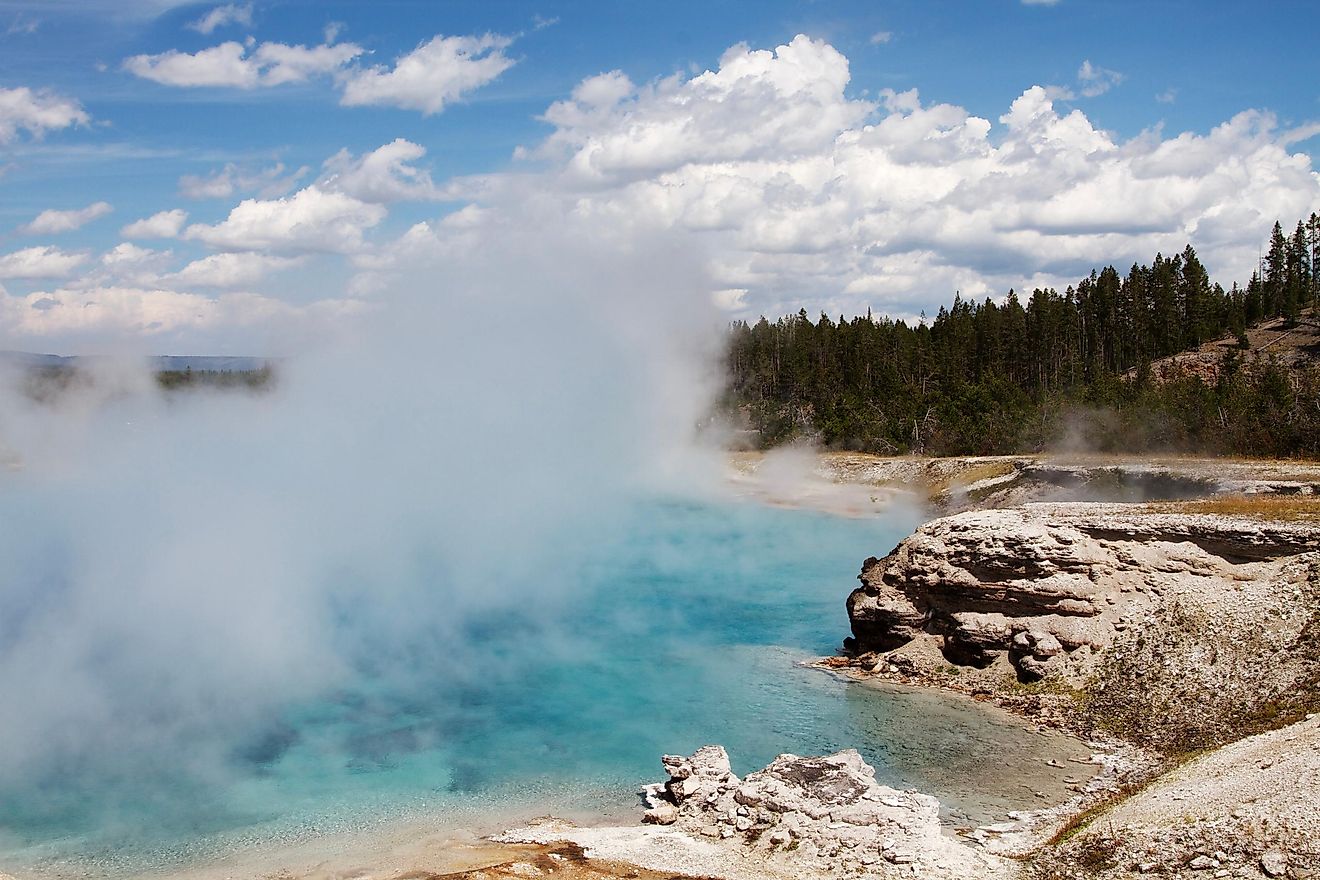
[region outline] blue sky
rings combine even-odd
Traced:
[[[0,346],[92,349],[118,337],[144,338],[149,349],[197,344],[232,349],[270,344],[264,329],[300,322],[311,305],[356,307],[390,283],[381,267],[399,257],[399,238],[421,221],[438,237],[440,218],[467,207],[502,210],[518,185],[561,194],[565,211],[583,200],[685,228],[711,253],[711,288],[729,315],[825,309],[915,314],[962,291],[997,296],[1009,286],[1066,282],[1089,265],[1145,259],[1192,239],[1226,283],[1238,279],[1266,220],[1290,223],[1319,207],[1314,169],[1320,142],[1320,64],[1312,42],[1320,24],[1315,4],[1282,2],[1247,10],[1234,3],[969,0],[958,2],[521,2],[300,2],[181,3],[174,0],[0,1]],[[304,203],[336,189],[325,163],[343,149],[350,164],[399,138],[425,151],[378,173],[427,186],[388,193],[366,181],[317,216],[335,228],[294,242],[218,229],[244,198],[278,205],[311,188]],[[767,66],[744,76],[735,111],[723,85],[711,112],[656,83],[690,84],[738,44],[772,53],[801,34],[810,39],[811,59],[782,62],[805,76],[790,83]],[[908,133],[875,145],[865,159],[841,155],[838,144],[891,116],[934,126],[915,142],[932,146],[962,122],[924,111],[943,105],[991,124],[957,155],[914,156]],[[572,166],[616,137],[689,130],[688,146],[602,170],[588,187]],[[619,70],[633,91],[589,123],[543,118],[587,79]],[[1039,86],[1060,134],[1025,134],[1012,151],[1003,118],[1031,86]],[[812,106],[802,118],[838,118],[804,145],[770,123],[800,99]],[[404,59],[433,40],[458,38],[457,60],[414,58],[421,81],[403,81]],[[309,67],[251,66],[267,45],[320,51]],[[234,63],[218,85],[195,85],[207,51],[231,42]],[[168,235],[126,237],[125,225],[167,210],[188,214]],[[691,147],[734,130],[758,133],[767,140],[724,153]],[[793,205],[758,205],[774,179],[794,181]],[[173,302],[205,306],[209,318],[151,320]],[[1146,189],[1172,195],[1135,216],[1119,216]],[[959,176],[958,196],[939,217],[911,212],[954,197],[946,175]],[[240,316],[239,294],[258,298],[270,318]],[[977,188],[1001,219],[986,221],[968,203]],[[655,192],[703,193],[680,212]],[[1265,114],[1217,138],[1212,134],[1245,110]],[[1047,180],[1075,199],[1070,207],[1037,190]],[[216,277],[217,260],[180,275],[188,264],[217,255],[233,273]],[[1008,162],[1017,183],[1007,187],[987,162]],[[503,194],[495,204],[472,191],[475,179]],[[879,208],[862,210],[869,198],[910,190]],[[48,111],[45,123],[24,127],[36,101]],[[117,290],[121,308],[106,311],[100,290]],[[161,58],[170,53],[190,66],[167,71]],[[85,212],[40,222],[41,212]],[[67,308],[84,313],[77,321],[57,319]],[[103,315],[87,320],[89,297]],[[376,68],[375,82],[352,83]]]

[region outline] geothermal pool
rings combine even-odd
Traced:
[[[659,755],[725,744],[740,774],[758,768],[783,751],[812,755],[857,746],[886,783],[929,791],[945,801],[952,823],[987,820],[1032,803],[1046,740],[999,715],[951,696],[883,692],[800,667],[800,660],[833,652],[848,628],[843,603],[863,558],[888,551],[914,524],[911,513],[856,520],[738,502],[637,504],[581,566],[580,587],[534,609],[494,605],[464,621],[461,666],[448,653],[405,650],[376,664],[362,663],[333,691],[291,704],[229,745],[225,771],[194,771],[171,756],[157,774],[72,765],[0,796],[0,870],[57,875],[120,875],[185,867],[242,847],[330,835],[397,820],[469,821],[463,817],[537,815],[549,812],[631,815],[638,784],[660,778]]]

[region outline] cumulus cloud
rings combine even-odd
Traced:
[[[324,189],[338,191],[365,202],[382,203],[409,200],[441,199],[443,195],[433,182],[430,173],[411,164],[425,156],[426,148],[401,138],[356,158],[346,150],[342,150],[324,163],[322,179],[317,184]]]
[[[251,286],[261,281],[270,273],[298,265],[301,261],[296,258],[285,258],[245,252],[213,254],[190,263],[170,277],[171,282],[183,287],[234,288]]]
[[[173,258],[173,254],[170,250],[160,251],[139,246],[130,242],[122,242],[104,253],[97,260],[63,282],[62,287],[71,290],[83,290],[110,287],[143,287],[156,285]]]
[[[133,239],[176,238],[180,233],[188,217],[188,213],[181,209],[162,211],[124,226],[119,232],[123,237]]]
[[[184,238],[200,241],[217,249],[236,251],[268,251],[288,253],[313,252],[351,253],[362,248],[364,231],[379,224],[388,213],[383,207],[361,201],[345,193],[330,191],[314,185],[285,198],[270,200],[247,199],[236,206],[225,220],[215,225],[194,224],[185,229]]]
[[[41,212],[30,222],[20,227],[20,231],[29,234],[56,234],[76,230],[94,220],[112,212],[113,208],[108,202],[99,201],[81,209],[63,210],[49,209]]]
[[[53,246],[36,246],[0,255],[0,279],[55,279],[67,277],[79,266],[87,260],[87,254],[65,252]]]
[[[886,45],[893,41],[893,32],[881,30],[873,33],[869,39],[870,45]]]
[[[0,144],[11,142],[23,131],[33,138],[40,138],[50,131],[90,124],[91,118],[78,102],[50,91],[35,91],[27,87],[9,88],[0,87]]]
[[[140,286],[156,284],[172,260],[173,252],[169,250],[162,251],[139,246],[129,242],[122,242],[100,256],[98,270],[83,275],[65,286],[92,287],[105,286],[110,284]]]
[[[377,66],[355,72],[345,79],[341,103],[347,106],[380,105],[419,110],[426,115],[438,113],[447,105],[495,79],[516,63],[503,52],[513,42],[511,37],[487,34],[480,36],[451,36],[437,35],[411,52],[396,59],[393,68]]]
[[[284,195],[292,191],[309,170],[306,166],[290,171],[281,162],[266,168],[254,169],[242,167],[234,163],[227,163],[224,167],[205,175],[183,175],[179,181],[180,194],[187,198],[200,200],[230,197],[236,193],[254,193],[262,198],[272,198]]]
[[[161,54],[132,56],[123,62],[123,68],[134,75],[166,85],[178,87],[230,87],[250,89],[302,82],[339,71],[365,51],[361,47],[351,43],[321,45],[310,47],[272,42],[260,43],[254,49],[234,40],[193,53],[170,50]]]
[[[102,264],[111,267],[136,266],[151,261],[162,254],[158,251],[138,246],[128,242],[124,242],[102,255],[101,260]]]
[[[514,38],[495,34],[476,36],[436,36],[396,60],[393,67],[379,65],[363,68],[353,64],[366,50],[354,43],[334,43],[339,27],[327,26],[325,43],[315,46],[230,41],[192,53],[172,49],[162,53],[136,55],[124,60],[122,67],[134,75],[166,85],[178,87],[226,87],[252,89],[304,82],[321,77],[334,76],[341,91],[340,103],[345,106],[388,106],[418,110],[430,116],[492,81],[516,62],[504,53]]]
[[[198,19],[189,23],[186,27],[204,34],[209,35],[216,29],[233,24],[238,24],[250,27],[253,22],[253,3],[237,4],[232,3],[215,7]]]
[[[1274,221],[1308,214],[1320,197],[1320,184],[1306,156],[1288,151],[1289,135],[1268,112],[1245,111],[1208,133],[1165,137],[1153,130],[1125,141],[1099,128],[1080,110],[1061,111],[1045,86],[1028,87],[994,122],[952,104],[925,104],[917,92],[882,92],[874,103],[847,97],[848,60],[826,43],[800,37],[772,52],[733,47],[714,71],[637,86],[619,71],[589,78],[544,114],[555,128],[545,140],[518,153],[546,164],[556,184],[535,177],[537,187],[560,194],[565,210],[621,231],[636,223],[660,222],[695,234],[710,254],[716,290],[746,292],[721,295],[721,305],[774,314],[810,310],[915,314],[953,296],[1003,295],[1011,286],[1072,284],[1093,266],[1151,260],[1156,251],[1175,252],[1190,240],[1225,281],[1245,280],[1254,265],[1258,240]],[[515,196],[530,184],[516,175],[491,175],[469,185],[476,203]],[[1083,64],[1086,81],[1114,83],[1116,74]]]
[[[671,171],[690,163],[718,163],[804,155],[825,149],[839,132],[860,122],[874,107],[866,102],[841,98],[850,77],[847,59],[830,45],[801,36],[771,52],[737,45],[722,56],[719,68],[685,80],[676,76],[639,88],[618,70],[582,81],[569,100],[552,104],[543,117],[557,128],[537,153],[567,160],[569,172],[585,181],[616,180]]]
[[[109,286],[85,289],[65,287],[18,296],[0,294],[0,320],[10,337],[23,338],[61,337],[70,338],[141,338],[218,328],[253,327],[279,321],[321,319],[359,311],[362,304],[350,301],[323,301],[302,307],[252,293],[235,293],[213,296],[164,288]]]
[[[345,282],[350,296],[378,296],[402,264],[434,254],[459,255],[503,235],[497,221],[512,206],[534,200],[588,230],[603,247],[637,249],[658,229],[675,234],[705,260],[713,303],[739,317],[808,311],[913,315],[947,301],[955,290],[978,298],[1036,286],[1062,287],[1106,262],[1121,267],[1193,244],[1224,283],[1250,276],[1260,239],[1273,222],[1308,215],[1320,198],[1320,183],[1308,157],[1289,148],[1313,128],[1282,129],[1268,112],[1244,111],[1210,131],[1167,135],[1157,128],[1126,140],[1100,128],[1082,110],[1059,105],[1048,86],[1030,86],[998,114],[982,117],[954,104],[924,102],[917,91],[881,91],[868,101],[849,96],[849,60],[827,43],[800,37],[771,51],[733,46],[711,70],[638,84],[620,70],[589,77],[544,112],[550,135],[518,151],[523,163],[513,171],[438,182],[427,172],[424,147],[402,138],[361,154],[342,150],[325,161],[316,182],[290,195],[248,197],[219,223],[186,225],[181,211],[164,228],[225,253],[156,275],[158,286],[256,286],[287,264],[260,258],[305,256],[309,272],[325,268],[313,254],[345,254],[357,274]],[[460,209],[413,226],[392,242],[373,234],[392,203],[411,200],[456,201]],[[197,181],[228,193],[291,177],[277,165],[271,174],[228,168]],[[1116,82],[1102,67],[1082,64],[1078,81]]]

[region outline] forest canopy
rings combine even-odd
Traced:
[[[775,321],[733,322],[726,351],[729,383],[721,408],[761,448],[803,439],[830,447],[889,454],[1008,454],[1068,445],[1112,452],[1183,451],[1254,456],[1320,456],[1320,351],[1306,350],[1289,362],[1268,351],[1254,351],[1247,331],[1272,322],[1283,332],[1314,323],[1320,304],[1320,218],[1314,213],[1289,235],[1276,222],[1261,267],[1244,287],[1214,283],[1191,244],[1171,258],[1157,254],[1150,265],[1134,265],[1124,274],[1109,265],[1064,290],[1036,289],[1024,298],[1011,289],[1001,301],[970,302],[957,296],[932,319],[911,323],[870,315],[834,320],[822,313],[814,322],[805,311]],[[1211,370],[1181,367],[1176,354],[1195,351],[1213,360]]]

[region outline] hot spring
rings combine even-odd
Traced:
[[[859,748],[885,781],[943,797],[951,822],[964,823],[1029,803],[1044,739],[974,705],[938,696],[877,692],[798,665],[837,648],[848,629],[844,603],[863,558],[886,552],[915,525],[917,513],[897,508],[878,518],[850,519],[757,505],[716,490],[727,478],[723,458],[694,450],[693,436],[720,388],[719,330],[699,252],[658,232],[644,249],[614,243],[555,204],[520,199],[484,216],[493,234],[427,249],[337,337],[282,363],[269,394],[161,395],[140,362],[97,361],[95,379],[44,402],[1,380],[0,385],[0,692],[0,871],[103,876],[174,870],[234,852],[419,820],[484,826],[547,813],[635,815],[637,785],[658,778],[660,756],[722,743],[742,774],[783,753]]]
[[[847,628],[843,602],[861,559],[894,545],[913,525],[910,513],[875,519],[848,519],[729,500],[670,500],[636,502],[613,528],[581,538],[590,548],[572,573],[582,586],[554,603],[496,605],[468,615],[446,638],[462,638],[462,650],[430,651],[424,642],[353,654],[352,673],[315,698],[282,701],[266,717],[227,729],[218,765],[190,766],[187,748],[154,761],[137,739],[7,785],[0,807],[4,868],[54,874],[128,874],[185,867],[242,847],[324,836],[402,819],[533,816],[547,813],[631,815],[639,784],[659,778],[658,756],[719,742],[727,747],[740,774],[757,768],[784,751],[810,755],[856,746],[875,767],[882,782],[936,793],[955,823],[989,819],[1030,803],[1030,790],[1008,779],[1031,777],[1041,763],[1041,737],[957,697],[880,691],[800,667],[800,661],[832,652]],[[337,636],[346,645],[360,641],[371,614],[346,606],[338,610]],[[495,593],[512,586],[491,581]]]

